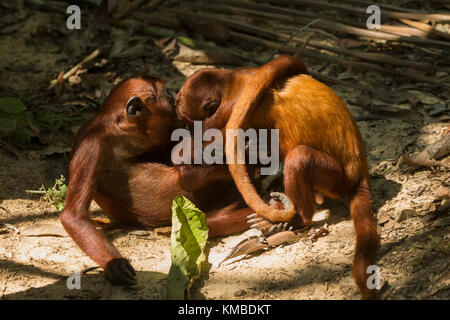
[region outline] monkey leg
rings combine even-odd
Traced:
[[[291,221],[295,226],[300,227],[312,224],[312,220],[316,203],[317,194],[323,195],[332,198],[337,198],[343,195],[347,190],[347,184],[344,170],[335,159],[325,153],[304,145],[299,145],[289,151],[285,159],[284,180],[285,193],[293,203],[298,213],[295,221]]]
[[[312,218],[314,214],[316,192],[331,198],[337,198],[345,194],[349,194],[350,204],[350,210],[355,229],[356,239],[356,246],[353,267],[353,276],[361,292],[363,299],[377,299],[377,292],[376,288],[368,288],[368,267],[374,265],[378,243],[378,235],[371,205],[371,197],[368,183],[364,178],[355,189],[351,190],[342,167],[333,158],[322,152],[306,146],[298,146],[290,151],[285,160],[285,170],[284,174],[285,192],[293,203],[299,214],[299,218],[296,222],[296,226],[308,225],[312,224]]]
[[[240,203],[235,203],[233,204],[221,209],[209,212],[206,214],[207,218],[207,223],[209,230],[209,237],[223,236],[232,234],[244,231],[249,229],[249,225],[247,221],[247,216],[253,211],[247,207],[242,208],[242,205],[240,208]]]
[[[343,195],[347,190],[347,185],[343,168],[337,162],[337,161],[325,153],[304,145],[299,145],[288,152],[284,160],[284,186],[286,196],[290,199],[298,213],[292,220],[286,222],[298,228],[311,225],[315,207],[316,201],[320,202],[323,195],[332,198],[337,198]],[[258,223],[252,227],[265,229],[272,224],[261,217],[254,220]]]
[[[179,182],[182,189],[187,191],[192,192],[196,191],[207,186],[213,182],[220,181],[232,181],[232,178],[226,165],[178,165],[177,169],[179,177]]]

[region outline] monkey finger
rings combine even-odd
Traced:
[[[262,221],[257,223],[252,224],[250,227],[250,228],[261,229],[259,230],[264,230],[268,228],[272,225],[269,221],[265,220]]]
[[[257,218],[247,220],[247,223],[251,224],[258,223],[266,220],[260,217]]]
[[[248,214],[247,219],[250,219],[255,218],[260,216],[256,213],[253,213],[249,215]]]

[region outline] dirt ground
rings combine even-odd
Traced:
[[[138,286],[131,288],[109,287],[104,283],[102,273],[96,270],[81,276],[81,290],[69,290],[66,285],[66,277],[95,265],[62,230],[55,207],[39,195],[27,193],[26,190],[37,190],[43,185],[50,187],[62,173],[67,178],[68,154],[73,136],[83,121],[93,114],[105,93],[118,79],[144,72],[161,77],[170,88],[179,88],[185,78],[203,65],[171,61],[165,58],[152,38],[114,28],[109,38],[103,38],[89,28],[82,32],[69,32],[64,28],[65,16],[28,7],[18,11],[20,4],[0,4],[0,15],[5,17],[0,23],[0,96],[16,96],[21,98],[29,109],[43,108],[71,119],[62,127],[44,132],[25,147],[3,144],[0,150],[0,299],[166,299],[167,273],[170,267],[170,236],[152,231],[132,230],[126,227],[105,233],[137,270]],[[418,84],[370,72],[361,72],[304,59],[310,69],[333,75],[340,75],[341,79],[358,79],[358,83],[378,89],[388,90],[394,87],[417,97],[416,101],[406,100],[401,103],[416,116],[390,115],[381,119],[358,121],[364,141],[370,168],[374,207],[378,220],[381,243],[377,263],[381,270],[382,284],[381,295],[382,299],[450,299],[450,216],[441,210],[450,185],[449,169],[432,168],[404,171],[399,164],[399,156],[406,152],[416,152],[439,139],[449,123],[449,93],[428,85]],[[193,299],[359,299],[359,293],[352,278],[351,269],[355,243],[353,227],[346,201],[326,201],[317,211],[328,209],[331,214],[325,214],[315,223],[314,229],[325,225],[330,233],[314,242],[306,237],[295,243],[275,248],[218,265],[236,243],[254,232],[209,240],[211,269],[208,278],[191,290]],[[113,55],[108,51],[98,60],[100,64],[79,75],[82,81],[69,83],[59,101],[48,95],[47,87],[60,71],[69,69],[98,47],[100,42],[109,50],[115,45],[119,54]],[[330,85],[347,104],[355,117],[371,116],[368,111],[352,104],[362,95],[354,89],[337,85]],[[230,43],[231,48],[267,59],[273,51],[237,42]],[[51,224],[62,236],[31,236],[30,227]],[[125,48],[137,48],[136,55],[124,57],[120,55]],[[93,215],[102,216],[99,208],[93,203]],[[327,41],[331,38],[316,33],[318,39]],[[443,113],[434,112],[441,105]],[[95,18],[89,16],[86,25]]]

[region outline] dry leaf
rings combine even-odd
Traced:
[[[63,237],[67,237],[69,236],[62,226],[61,225],[51,224],[42,223],[42,224],[38,223],[22,230],[20,233],[25,236],[48,236]]]
[[[245,239],[239,242],[231,251],[219,265],[219,266],[225,261],[242,255],[246,255],[260,250],[265,248],[279,246],[283,244],[291,243],[299,240],[301,238],[292,231],[281,231],[265,239],[261,239],[260,237],[256,236],[252,236]]]
[[[225,261],[241,255],[245,255],[259,250],[268,247],[268,243],[263,243],[260,237],[256,236],[252,236],[245,239],[238,243],[225,258],[219,265],[219,266]]]

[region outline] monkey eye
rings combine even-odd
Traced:
[[[139,116],[144,108],[144,105],[141,99],[137,96],[132,96],[127,102],[126,107],[126,111],[129,116],[135,117]]]
[[[220,100],[206,100],[202,105],[202,110],[209,115],[211,115],[215,113],[218,108],[220,104]]]

